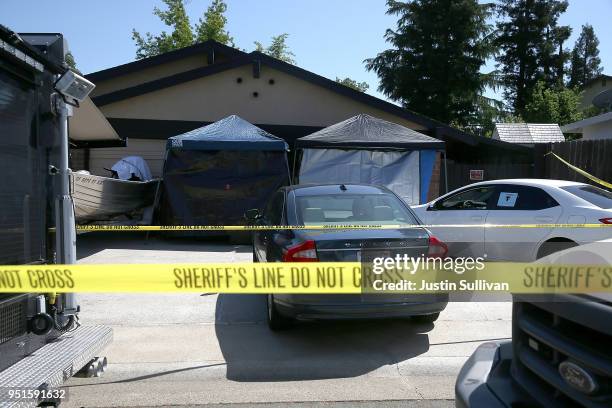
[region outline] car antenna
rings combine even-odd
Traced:
[[[347,187],[343,184],[341,184],[339,188],[341,189],[339,190],[346,191],[347,189]]]

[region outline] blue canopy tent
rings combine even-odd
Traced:
[[[296,158],[300,152],[299,183],[362,183],[384,185],[393,191],[409,204],[414,205],[426,202],[437,153],[445,149],[444,142],[401,125],[364,114],[360,114],[296,140]]]
[[[289,183],[289,172],[286,153],[289,147],[283,140],[268,133],[235,115],[232,115],[217,122],[168,139],[163,174],[163,190],[159,208],[160,220],[163,225],[244,225],[244,211],[254,208],[262,209],[269,196],[281,186]]]

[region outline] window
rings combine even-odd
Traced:
[[[327,195],[296,196],[296,212],[300,223],[306,225],[328,224],[332,223],[371,224],[419,224],[409,209],[395,196],[390,194],[331,194]]]
[[[273,197],[268,203],[264,212],[264,220],[270,225],[282,225],[283,219],[283,210],[285,199],[285,195],[283,191],[275,193]]]
[[[491,200],[495,192],[495,186],[483,186],[462,191],[451,196],[438,201],[434,205],[434,210],[484,210],[491,207]]]
[[[494,210],[531,210],[535,211],[554,207],[559,205],[550,195],[540,188],[529,186],[507,185],[498,185],[498,194],[495,194],[494,205]]]
[[[612,209],[612,193],[597,187],[586,185],[582,186],[576,186],[560,187],[564,190],[567,191],[576,196],[592,204],[604,209]]]

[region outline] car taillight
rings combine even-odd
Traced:
[[[612,217],[608,218],[603,218],[599,219],[600,222],[604,224],[612,224]]]
[[[445,257],[448,251],[447,245],[434,236],[430,236],[429,239],[428,258],[441,258]]]
[[[283,262],[314,262],[318,261],[316,252],[316,248],[315,241],[311,240],[307,240],[297,245],[287,248],[283,254]]]

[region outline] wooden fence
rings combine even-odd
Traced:
[[[571,164],[607,182],[612,182],[612,139],[604,139],[602,140],[579,140],[566,142],[537,145],[534,151],[534,177],[542,178],[568,180],[588,183],[602,187],[576,172],[547,152],[553,152]]]
[[[446,167],[447,171],[448,191],[450,191],[475,182],[480,180],[470,180],[470,170],[483,170],[483,181],[490,180],[514,178],[528,178],[533,177],[533,165],[528,163],[512,163],[507,161],[494,163],[463,163],[451,160],[447,160]],[[439,188],[444,189],[444,173]],[[444,194],[445,190],[440,192]]]

